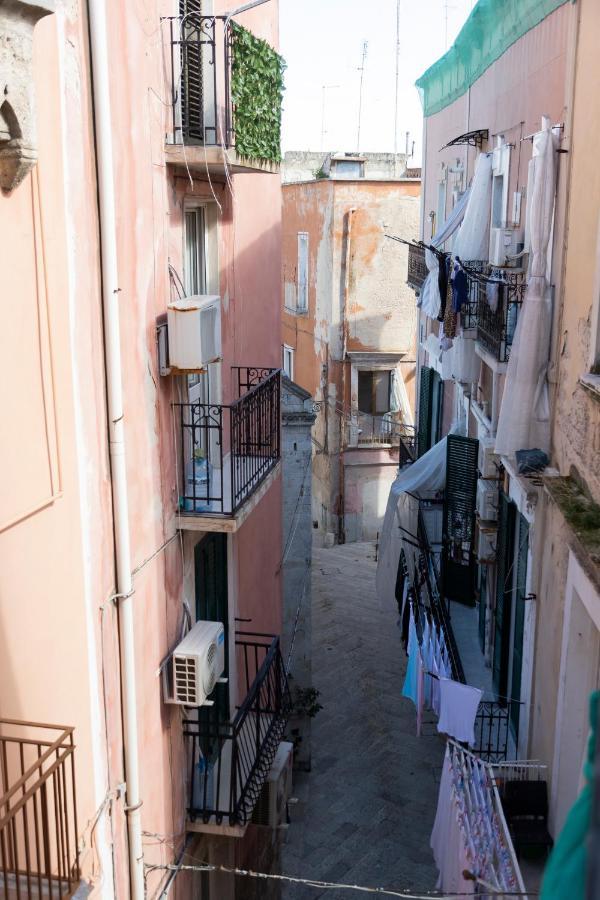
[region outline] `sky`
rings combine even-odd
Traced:
[[[280,48],[286,62],[282,145],[284,150],[367,151],[390,152],[394,150],[394,120],[396,41],[396,0],[280,0]],[[414,84],[417,78],[445,52],[446,46],[450,46],[474,5],[474,0],[400,0],[400,47],[397,152],[405,152],[406,132],[410,132],[409,149],[415,141],[413,165],[420,165],[422,121],[421,104]],[[365,40],[367,47],[363,78],[360,145],[358,149],[358,116],[362,51]],[[324,141],[322,134],[323,120],[325,127]]]

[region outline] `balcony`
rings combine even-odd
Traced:
[[[508,361],[526,286],[523,272],[509,274],[506,284],[500,286],[500,291],[494,306],[494,300],[488,297],[488,285],[482,282],[476,283],[477,295],[477,341],[497,362],[504,363]],[[489,277],[498,277],[499,271],[491,269]]]
[[[420,290],[428,274],[428,269],[425,260],[425,251],[423,247],[413,244],[409,244],[408,251],[408,265],[407,284],[415,290]]]
[[[415,431],[414,426],[407,425],[400,420],[399,414],[392,412],[377,416],[355,410],[347,414],[346,421],[346,447],[375,448],[380,447],[398,449],[401,466],[413,461],[415,457]]]
[[[178,471],[180,483],[179,506],[179,528],[195,530],[236,531],[270,486],[280,459],[280,370],[267,368],[234,367],[238,399],[229,405],[198,402],[174,404],[177,438]]]
[[[238,631],[235,644],[238,679],[244,699],[231,722],[215,721],[210,714],[212,708],[200,708],[194,716],[183,721],[183,733],[189,767],[188,817],[190,830],[209,832],[232,829],[230,833],[240,835],[248,824],[282,738],[291,706],[290,694],[278,637]]]
[[[499,763],[516,756],[518,741],[519,702],[496,697],[492,688],[490,671],[486,666],[479,647],[477,611],[447,599],[443,594],[441,574],[441,553],[443,504],[437,501],[421,501],[419,505],[417,534],[419,547],[417,569],[419,584],[416,594],[419,617],[418,630],[422,629],[426,617],[435,623],[444,636],[449,655],[453,680],[488,688],[479,708],[475,722],[475,745],[471,749],[476,756],[490,763]]]
[[[172,114],[165,150],[167,165],[183,173],[216,180],[226,180],[230,174],[254,172],[279,173],[279,163],[263,158],[249,158],[236,151],[236,121],[245,121],[248,117],[238,117],[232,97],[232,82],[235,76],[236,27],[223,16],[204,16],[193,12],[181,17],[167,17],[170,52],[169,68]],[[249,62],[246,53],[238,69],[254,64],[256,72],[260,70],[261,58]],[[247,68],[242,77],[248,74]]]
[[[70,897],[78,888],[80,879],[77,842],[78,835],[76,811],[73,729],[0,718],[0,871],[1,897],[13,898]]]

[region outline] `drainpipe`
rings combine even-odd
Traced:
[[[123,736],[126,788],[126,812],[128,833],[131,900],[143,900],[144,890],[139,778],[133,606],[133,589],[129,526],[119,314],[119,286],[113,163],[108,50],[105,0],[88,0],[92,90],[95,124],[95,141],[99,210],[105,362],[110,452],[120,645],[123,716]]]
[[[342,352],[341,356],[342,372],[341,397],[342,413],[340,418],[341,426],[341,432],[338,473],[339,480],[338,523],[338,542],[341,544],[345,543],[345,484],[344,461],[345,431],[346,375],[347,363],[346,359],[349,327],[348,318],[348,306],[350,282],[352,225],[356,208],[350,208],[346,215],[346,240],[344,258],[344,274],[342,324]]]

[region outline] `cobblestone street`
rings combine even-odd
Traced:
[[[313,684],[321,693],[322,710],[313,721],[312,773],[295,773],[294,795],[299,802],[290,808],[292,821],[282,853],[282,871],[286,874],[331,881],[392,888],[434,889],[437,875],[429,847],[444,747],[432,724],[425,724],[423,737],[417,738],[414,705],[400,696],[405,664],[396,623],[397,613],[394,608],[382,608],[375,595],[375,545],[370,543],[354,543],[313,552]],[[283,890],[285,900],[351,900],[357,893],[289,885]]]

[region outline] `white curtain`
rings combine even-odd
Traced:
[[[463,221],[454,243],[452,250],[453,256],[459,256],[464,262],[487,259],[489,250],[489,233],[491,210],[492,180],[492,154],[481,153],[477,160],[467,206],[465,212]]]
[[[441,302],[438,283],[438,257],[430,251],[425,250],[425,259],[429,272],[421,290],[420,306],[430,318],[438,318]],[[431,239],[430,244],[437,248],[441,248],[446,241],[456,230],[463,220],[470,194],[469,188],[454,206],[447,218]]]
[[[416,548],[404,539],[409,537],[406,533],[416,534],[416,515],[419,504],[405,492],[416,494],[434,494],[444,489],[446,478],[446,458],[447,438],[443,438],[418,460],[400,472],[391,487],[380,537],[376,581],[376,591],[380,602],[393,603],[398,566],[401,552],[404,547],[410,570]]]
[[[518,320],[508,365],[497,431],[495,453],[509,455],[520,449],[538,448],[548,452],[550,444],[550,417],[547,372],[549,358],[552,309],[551,292],[548,277],[549,253],[553,222],[556,180],[556,158],[557,138],[552,132],[549,120],[545,116],[541,130],[533,139],[534,168],[531,201],[529,205],[531,246],[526,292]]]
[[[414,425],[414,418],[400,365],[391,371],[391,385],[390,412],[400,412],[402,423],[409,425]]]

